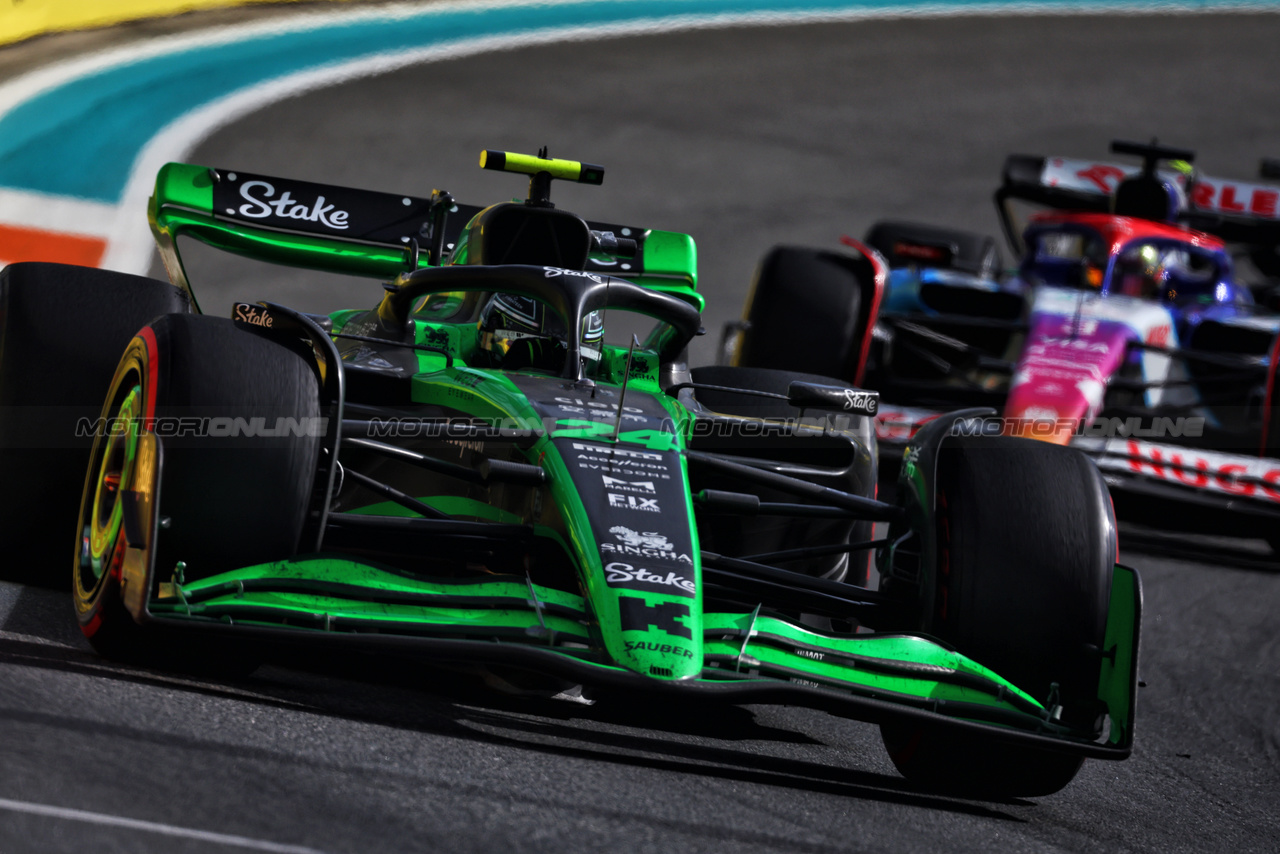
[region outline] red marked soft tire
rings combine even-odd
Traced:
[[[146,545],[154,560],[152,586],[171,581],[181,560],[185,581],[292,556],[298,548],[319,451],[319,435],[265,435],[270,429],[236,433],[224,429],[238,420],[270,427],[282,419],[316,419],[319,415],[318,385],[314,370],[301,355],[266,339],[238,329],[228,320],[197,315],[169,315],[144,328],[130,343],[115,373],[102,417],[119,428],[104,431],[95,441],[81,503],[81,546],[74,573],[73,595],[81,628],[97,652],[117,660],[190,669],[237,673],[253,669],[244,649],[207,646],[193,637],[136,622],[122,601],[122,565],[128,551],[123,494],[158,494],[160,527]],[[164,471],[154,483],[156,467],[148,464],[144,432],[160,435]],[[216,419],[220,429],[200,431]]]

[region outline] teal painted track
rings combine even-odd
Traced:
[[[572,28],[671,27],[725,24],[750,20],[964,14],[1036,10],[1061,13],[1111,9],[1166,12],[1269,7],[1276,3],[1241,4],[1214,0],[1185,4],[1151,2],[1093,3],[1076,0],[1043,0],[1028,4],[1006,4],[965,0],[944,0],[927,4],[900,0],[807,0],[798,3],[775,0],[591,0],[569,3],[427,7],[408,13],[324,17],[313,26],[288,31],[259,33],[234,42],[191,47],[172,53],[130,61],[84,76],[38,94],[0,117],[0,187],[113,203],[122,199],[135,157],[161,128],[189,111],[221,97],[305,70],[332,66],[372,56],[463,44],[484,38],[527,36]]]
[[[991,802],[924,791],[896,775],[873,728],[794,709],[689,706],[616,696],[590,707],[473,690],[456,675],[401,662],[319,662],[310,668],[271,666],[248,680],[189,678],[106,663],[88,651],[70,619],[65,595],[0,586],[0,851],[185,851],[464,852],[824,854],[839,852],[1275,852],[1280,784],[1280,574],[1266,545],[1124,531],[1124,560],[1140,567],[1147,593],[1136,753],[1125,763],[1089,763],[1064,793],[1036,801]],[[991,194],[1008,151],[1103,157],[1112,136],[1149,135],[1199,150],[1205,170],[1246,178],[1279,150],[1280,15],[1193,18],[953,19],[706,31],[519,50],[406,69],[280,102],[220,129],[191,152],[192,161],[389,191],[420,192],[439,185],[480,204],[523,190],[523,180],[475,168],[480,147],[551,148],[607,166],[604,187],[556,187],[562,207],[604,219],[688,230],[698,237],[711,331],[739,312],[755,261],[775,241],[830,246],[885,216],[995,231]],[[381,286],[343,277],[326,293],[318,276],[279,267],[281,294],[268,291],[261,267],[212,251],[197,291],[209,312],[226,316],[232,296],[332,308],[376,305]],[[84,810],[78,820],[16,811],[19,803]],[[231,834],[254,845],[160,834],[155,828]]]

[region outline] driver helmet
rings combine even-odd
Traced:
[[[1114,291],[1123,295],[1148,299],[1158,296],[1162,291],[1167,274],[1161,262],[1160,254],[1155,246],[1144,245],[1125,252],[1116,262],[1115,280],[1118,284]]]
[[[482,309],[478,325],[480,347],[489,353],[496,365],[511,370],[529,367],[547,370],[559,370],[568,347],[565,322],[543,303],[531,297],[508,294],[494,294]],[[604,332],[603,319],[599,310],[584,317],[581,350],[584,358],[598,360]]]

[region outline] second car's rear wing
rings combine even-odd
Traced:
[[[1020,201],[1057,210],[1105,213],[1110,210],[1111,198],[1122,180],[1141,174],[1141,167],[1136,165],[1059,157],[1015,154],[1007,157],[1004,165],[1001,184],[994,197],[1009,246],[1019,255],[1025,251],[1022,236],[1023,227],[1011,202]],[[1185,187],[1186,174],[1172,169],[1161,169],[1156,172],[1160,178]]]
[[[192,293],[176,242],[179,236],[190,236],[214,247],[267,262],[387,280],[419,268],[439,264],[456,243],[466,224],[482,208],[455,203],[446,193],[426,198],[333,186],[179,163],[170,163],[161,168],[149,207],[150,223],[169,277],[175,284]],[[587,222],[591,230],[636,241],[634,255],[612,256],[605,247],[591,255],[585,270],[623,277],[642,285],[682,296],[700,307],[702,300],[696,292],[696,249],[689,235],[651,229]]]
[[[1060,210],[1108,212],[1112,197],[1120,182],[1141,173],[1140,165],[1102,161],[1014,154],[1007,157],[995,200],[1009,244],[1019,254],[1025,251],[1021,237],[1022,227],[1010,202],[1019,201]],[[1270,249],[1280,244],[1280,187],[1201,175],[1193,172],[1187,164],[1156,170],[1159,177],[1182,188],[1187,198],[1179,219],[1191,227],[1217,235],[1228,242],[1252,248]],[[1263,161],[1263,177],[1280,177],[1267,169],[1267,161]]]

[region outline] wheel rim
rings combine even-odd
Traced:
[[[95,599],[106,578],[118,573],[123,560],[126,542],[120,535],[123,524],[122,492],[132,488],[135,476],[144,403],[141,378],[135,368],[130,370],[114,384],[108,406],[104,412],[105,420],[104,433],[95,440],[81,515],[81,540],[76,573],[78,597],[86,604]]]

